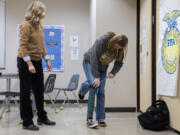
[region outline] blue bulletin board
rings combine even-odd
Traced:
[[[57,26],[47,25],[45,26],[44,27],[44,33],[45,43],[45,47],[48,53],[49,58],[50,56],[50,60],[53,70],[54,71],[64,71],[64,27],[62,26]],[[45,60],[44,62],[44,58],[42,62],[44,71],[46,71],[47,70],[47,66]]]

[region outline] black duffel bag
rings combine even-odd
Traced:
[[[141,125],[144,129],[152,130],[155,131],[159,131],[167,129],[169,126],[169,112],[166,102],[161,99],[156,101],[147,109],[147,111],[146,112],[139,115],[138,118]]]

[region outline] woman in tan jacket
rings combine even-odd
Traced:
[[[20,31],[20,46],[18,52],[17,64],[19,73],[20,85],[20,114],[23,121],[23,127],[24,129],[33,130],[39,130],[39,129],[33,122],[33,115],[30,98],[31,88],[35,96],[36,105],[37,109],[37,113],[38,117],[37,122],[39,124],[51,125],[55,125],[56,123],[52,121],[51,121],[47,118],[47,114],[43,106],[44,98],[43,93],[44,95],[44,81],[42,65],[42,60],[41,62],[42,57],[46,60],[48,69],[48,71],[51,71],[52,69],[50,62],[48,58],[47,52],[45,48],[44,39],[44,32],[43,28],[41,24],[41,20],[45,17],[45,6],[42,2],[38,1],[33,1],[28,8],[25,17],[25,21],[21,24]]]

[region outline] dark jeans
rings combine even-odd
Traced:
[[[43,120],[47,120],[47,113],[45,112],[43,104],[44,100],[44,83],[43,81],[44,79],[42,65],[41,61],[32,61],[33,64],[36,70],[36,73],[34,74],[29,71],[27,63],[21,58],[17,58],[17,63],[19,75],[20,83],[20,112],[21,118],[23,121],[23,125],[26,126],[33,124],[33,120],[32,122],[33,116],[32,107],[30,98],[31,90],[34,93],[36,104],[38,119],[39,118]]]

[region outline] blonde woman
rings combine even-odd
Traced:
[[[83,99],[85,95],[88,91],[89,90],[88,104],[87,119],[87,125],[89,128],[106,127],[107,125],[105,121],[105,99],[104,90],[106,79],[107,78],[114,78],[114,77],[119,71],[123,64],[123,60],[125,57],[127,52],[128,42],[128,38],[124,35],[116,35],[112,32],[108,32],[108,33],[102,36],[96,40],[94,44],[84,55],[83,66],[87,81],[81,84],[81,87],[79,93],[79,99]],[[96,120],[98,123],[94,122],[93,119],[94,102],[96,93],[97,95],[96,116]],[[114,62],[114,66],[112,70],[107,74],[107,69],[109,65],[113,60]]]
[[[38,1],[33,1],[28,8],[25,17],[25,21],[21,23],[20,32],[20,47],[18,51],[17,65],[18,67],[20,83],[20,112],[21,118],[23,121],[23,127],[24,129],[36,131],[40,129],[33,123],[33,115],[30,98],[31,89],[32,89],[35,96],[36,105],[37,109],[37,113],[38,117],[37,122],[39,124],[51,125],[55,125],[56,123],[52,121],[51,121],[47,118],[47,114],[43,107],[44,95],[43,97],[44,90],[43,73],[42,64],[42,60],[41,62],[42,57],[46,60],[48,69],[50,72],[52,69],[50,62],[48,58],[44,43],[44,32],[43,28],[41,24],[41,20],[45,17],[45,6],[42,2]]]

